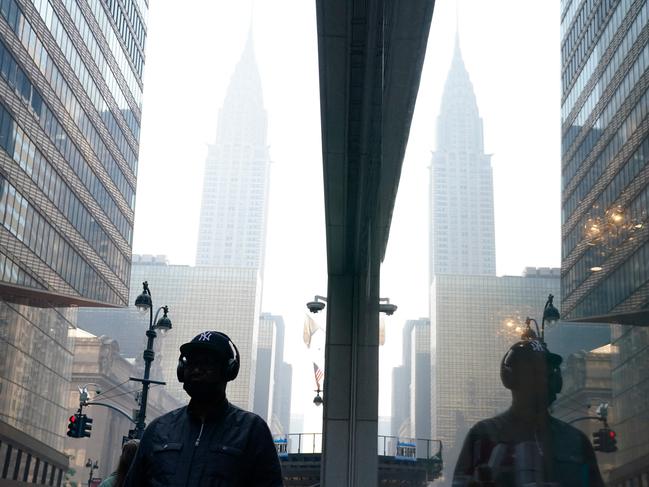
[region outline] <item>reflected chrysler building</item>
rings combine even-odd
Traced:
[[[196,261],[196,266],[218,266],[254,268],[263,273],[270,163],[266,138],[267,117],[263,104],[261,82],[254,54],[252,36],[250,32],[246,45],[230,82],[224,102],[219,114],[215,143],[209,146],[205,169]]]
[[[444,90],[437,126],[437,149],[433,154],[430,172],[430,218],[429,222],[430,270],[430,281],[438,274],[496,275],[493,188],[493,181],[490,156],[484,153],[483,126],[472,85],[461,54],[458,35],[456,36],[454,55]]]

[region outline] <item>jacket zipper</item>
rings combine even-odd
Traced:
[[[195,442],[195,447],[199,446],[199,445],[204,427],[205,423],[203,421],[201,424],[201,428],[199,432],[199,434]]]
[[[195,450],[192,450],[191,456],[190,459],[190,467],[188,471],[187,478],[185,484],[186,487],[189,486],[189,482],[191,475],[191,466],[193,463],[194,456],[195,454]],[[201,421],[201,426],[198,437],[197,438],[194,443],[195,447],[199,446],[203,430],[205,425],[205,421]]]

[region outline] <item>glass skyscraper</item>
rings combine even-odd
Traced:
[[[649,90],[649,5],[646,0],[608,0],[597,2],[589,0],[563,0],[561,12],[562,106],[562,313],[569,319],[616,323],[612,328],[611,366],[612,370],[612,403],[610,422],[618,434],[618,450],[609,485],[649,485],[649,327]]]
[[[265,419],[274,434],[289,434],[292,379],[292,366],[284,361],[284,351],[285,325],[282,316],[262,313],[260,317],[255,384],[254,411]]]
[[[132,282],[130,303],[134,303],[136,298],[142,291],[141,283],[148,280],[155,307],[167,305],[174,329],[156,339],[159,350],[153,365],[161,368],[166,390],[179,401],[186,402],[189,398],[178,381],[176,374],[180,346],[203,331],[214,330],[226,333],[238,348],[242,360],[238,378],[228,385],[227,395],[231,402],[247,410],[252,410],[254,405],[255,378],[261,295],[261,280],[257,270],[233,267],[200,267],[135,263],[132,268]],[[130,310],[115,310],[124,313]],[[140,341],[140,335],[133,338]]]
[[[409,438],[424,439],[431,439],[431,416],[430,409],[431,390],[431,359],[430,336],[430,322],[428,318],[421,318],[416,320],[407,320],[403,329],[402,354],[402,365],[393,369],[392,374],[392,404],[391,435]],[[425,441],[417,447],[426,447]]]
[[[0,478],[60,485],[67,460],[61,453],[67,417],[67,389],[73,354],[66,330],[74,326],[76,313],[69,306],[119,306],[127,304],[138,152],[147,7],[146,0],[97,1],[83,0],[1,0],[0,5],[0,443]]]

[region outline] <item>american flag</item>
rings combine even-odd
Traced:
[[[314,372],[316,383],[319,390],[320,387],[320,382],[323,378],[324,374],[323,370],[314,362],[313,364],[314,368]]]

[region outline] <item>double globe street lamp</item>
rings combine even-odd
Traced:
[[[163,306],[157,309],[154,319],[152,296],[147,281],[143,282],[143,292],[135,299],[135,305],[138,311],[143,314],[149,313],[149,327],[146,333],[147,339],[147,347],[143,353],[143,357],[145,364],[144,377],[140,379],[131,377],[130,379],[142,383],[142,392],[140,398],[140,406],[135,423],[134,438],[141,439],[146,425],[145,422],[149,387],[151,383],[164,386],[165,382],[152,380],[149,379],[151,366],[155,356],[153,348],[154,339],[157,335],[156,330],[158,330],[163,334],[172,329],[172,323],[168,316],[168,306]],[[158,317],[161,311],[164,313],[158,320]]]

